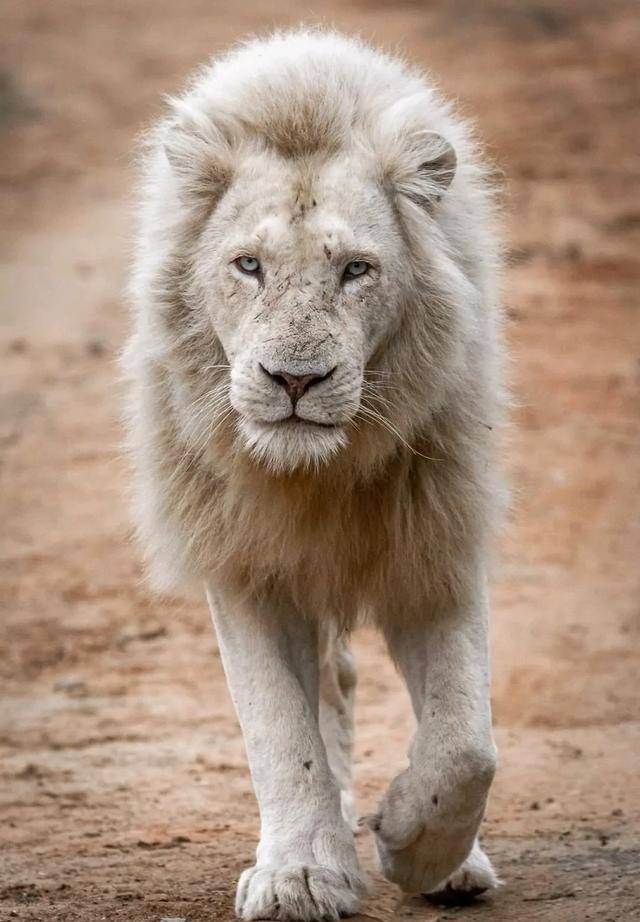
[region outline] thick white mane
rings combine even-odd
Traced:
[[[464,568],[455,569],[456,550],[493,517],[497,486],[489,461],[501,404],[496,276],[498,253],[492,229],[492,193],[468,126],[419,73],[359,41],[332,32],[301,30],[243,44],[199,71],[149,138],[133,293],[136,321],[125,362],[133,381],[130,431],[136,469],[138,521],[156,583],[168,587],[216,569],[259,586],[274,567],[296,586],[317,554],[314,531],[305,514],[327,515],[323,525],[338,555],[318,566],[318,606],[358,604],[350,553],[338,554],[342,543],[353,548],[354,532],[372,527],[365,507],[346,525],[340,514],[352,506],[356,481],[384,465],[416,467],[415,476],[423,481],[419,509],[405,521],[403,540],[436,542],[434,571],[428,576],[440,586],[464,582]],[[214,392],[229,360],[212,325],[207,300],[203,231],[220,212],[233,224],[239,172],[244,186],[260,190],[266,165],[278,159],[278,170],[296,170],[302,188],[310,163],[330,163],[347,154],[356,171],[368,172],[391,205],[407,253],[401,269],[404,322],[376,359],[375,374],[394,377],[379,411],[384,424],[354,426],[348,446],[320,475],[302,483],[268,476],[239,452],[233,413],[214,429],[202,411],[207,392]],[[395,516],[409,481],[388,471],[389,515]],[[395,567],[405,568],[391,521],[380,522],[378,540],[394,550]],[[362,566],[373,566],[380,552],[366,536]],[[445,455],[453,461],[424,467],[419,460]],[[379,489],[372,486],[370,502],[382,511]],[[294,542],[280,529],[299,529]],[[342,495],[343,509],[332,508],[334,497]],[[392,586],[383,574],[380,593]],[[208,252],[225,243],[220,236]]]

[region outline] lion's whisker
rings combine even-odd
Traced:
[[[368,419],[373,422],[377,422],[393,435],[413,454],[430,461],[437,462],[445,459],[428,456],[419,451],[406,440],[392,423],[380,414],[373,408],[361,403],[358,413],[362,413],[364,419]]]

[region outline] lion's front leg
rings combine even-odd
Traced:
[[[392,781],[376,815],[368,821],[374,830],[383,873],[408,893],[427,893],[445,882],[464,863],[473,848],[495,769],[496,757],[491,728],[486,589],[479,578],[476,595],[465,605],[455,605],[397,625],[386,632],[390,651],[406,681],[419,725],[410,752],[410,766]]]
[[[357,861],[352,833],[342,817],[339,791],[329,765],[318,725],[319,694],[318,631],[287,599],[273,597],[256,603],[209,590],[208,595],[226,675],[243,733],[261,820],[261,834],[256,864],[242,874],[237,889],[236,910],[242,919],[316,920],[333,919],[356,912],[365,887]]]

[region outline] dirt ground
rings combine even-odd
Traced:
[[[2,448],[0,802],[0,919],[92,922],[96,920],[231,920],[235,878],[251,860],[257,833],[257,813],[240,740],[205,605],[154,599],[142,585],[138,554],[128,539],[126,471],[121,458],[116,358],[126,327],[123,289],[131,227],[131,155],[137,131],[159,111],[160,93],[175,89],[191,67],[241,34],[310,17],[359,31],[433,69],[445,90],[478,120],[490,152],[507,175],[506,217],[509,264],[505,284],[517,408],[506,454],[516,495],[494,575],[494,702],[501,763],[484,828],[484,843],[506,883],[498,893],[472,907],[451,910],[405,901],[375,873],[372,842],[364,836],[358,846],[372,875],[373,895],[361,918],[466,919],[625,922],[640,918],[639,648],[640,326],[637,295],[640,272],[639,134],[640,18],[636,2],[560,2],[320,0],[308,8],[287,0],[228,4],[220,0],[56,0],[3,0],[0,163],[2,256],[0,442]],[[368,812],[403,759],[411,727],[407,699],[374,634],[365,631],[356,639],[360,671],[356,770],[361,812]]]

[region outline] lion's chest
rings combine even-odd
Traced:
[[[399,568],[406,567],[408,560],[398,528],[404,528],[397,514],[398,498],[383,485],[347,488],[344,484],[308,484],[293,480],[266,484],[253,480],[236,486],[220,501],[223,512],[215,538],[217,545],[216,558],[221,561],[226,578],[231,572],[236,582],[257,588],[275,583],[287,589],[300,604],[320,614],[328,612],[349,622],[362,607],[370,607],[382,596],[388,596],[390,584],[402,585],[403,574]],[[414,510],[405,511],[404,517],[407,523],[413,519]]]

